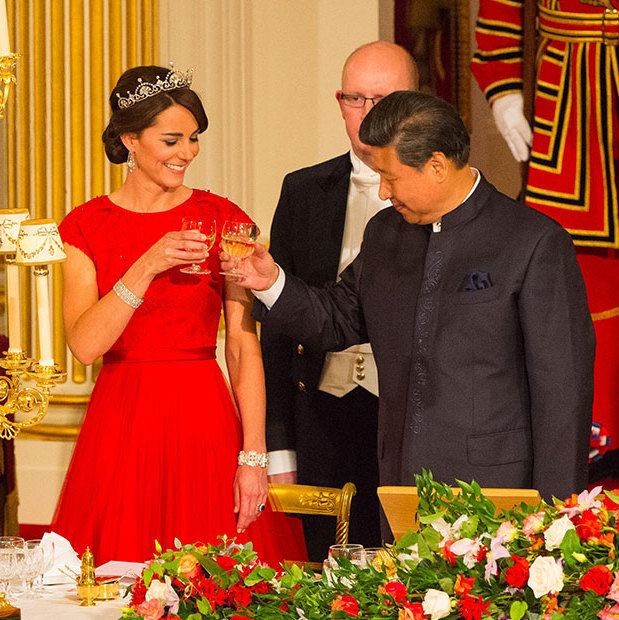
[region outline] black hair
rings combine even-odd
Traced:
[[[112,115],[102,137],[104,144],[106,155],[111,162],[118,164],[123,163],[127,160],[128,152],[121,139],[121,135],[127,133],[134,133],[139,135],[143,130],[154,125],[159,114],[173,105],[179,105],[184,107],[192,113],[198,124],[198,133],[204,132],[208,126],[208,119],[199,96],[187,86],[162,91],[135,103],[129,107],[123,108],[119,107],[119,97],[126,98],[128,93],[134,93],[139,86],[140,82],[154,84],[158,79],[165,80],[170,70],[164,67],[154,66],[140,66],[129,69],[122,74],[111,93],[109,99]]]
[[[400,163],[420,170],[435,152],[442,152],[459,169],[467,164],[470,151],[470,138],[462,120],[454,107],[447,102],[433,95],[417,91],[396,91],[385,97],[371,109],[361,124],[359,134],[360,140],[366,144],[379,147],[394,146]]]

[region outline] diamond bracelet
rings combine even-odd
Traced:
[[[238,460],[237,458],[238,465],[246,465],[252,467],[257,467],[267,468],[269,461],[269,457],[268,453],[261,453],[254,451],[245,451],[241,450],[238,455]]]
[[[138,296],[128,289],[120,278],[114,285],[112,290],[121,300],[132,308],[136,309],[143,303],[144,299]]]

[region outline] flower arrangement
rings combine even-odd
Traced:
[[[294,565],[276,570],[260,563],[250,544],[242,546],[223,538],[220,546],[178,545],[174,551],[158,552],[133,589],[131,605],[123,611],[122,620],[194,620],[222,618],[241,620],[248,618],[280,620],[298,618],[305,620],[363,618],[409,620],[431,620],[450,619],[553,620],[557,618],[619,620],[619,564],[616,529],[619,516],[619,496],[598,487],[562,501],[532,507],[524,504],[499,514],[476,483],[459,482],[460,494],[433,480],[431,473],[425,472],[416,479],[419,496],[419,532],[409,532],[365,568],[344,560],[322,577]]]

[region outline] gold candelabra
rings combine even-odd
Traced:
[[[56,224],[51,220],[29,220],[28,209],[0,209],[0,253],[5,257],[9,346],[0,360],[0,367],[5,369],[6,375],[0,377],[0,438],[13,439],[20,430],[34,425],[41,421],[46,414],[49,406],[51,389],[57,384],[66,381],[66,373],[54,363],[52,356],[51,329],[51,317],[49,305],[48,264],[66,259]],[[36,286],[39,347],[40,356],[38,362],[31,358],[22,350],[20,318],[21,310],[20,266],[33,266]],[[19,54],[11,53],[5,0],[0,0],[0,119],[4,118],[11,85],[16,83],[15,68]],[[23,380],[33,380],[36,386],[22,384]]]
[[[6,370],[6,376],[0,377],[0,437],[4,439],[13,439],[19,431],[37,424],[47,415],[51,390],[56,384],[66,381],[66,374],[57,366],[43,366],[26,357],[24,353],[3,352],[5,356],[0,362],[0,366]],[[22,385],[21,380],[23,376],[36,381],[36,387]],[[27,416],[23,419],[15,419],[16,414],[20,417]]]
[[[0,377],[0,438],[13,439],[19,431],[39,423],[48,411],[51,389],[66,380],[66,374],[52,359],[51,324],[48,278],[49,271],[48,264],[62,261],[66,258],[55,221],[46,219],[30,220],[27,209],[1,209],[0,214],[0,253],[5,256],[9,342],[9,347],[0,361],[0,366],[6,370],[6,376]],[[21,342],[20,309],[20,266],[33,266],[36,288],[39,347],[39,361],[29,358],[22,349]],[[34,380],[36,386],[22,385],[22,379]]]

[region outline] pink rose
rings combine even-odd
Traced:
[[[616,572],[614,576],[614,580],[611,586],[610,590],[607,595],[607,598],[619,603],[619,572]]]
[[[602,620],[619,620],[619,605],[614,605],[611,607],[607,606],[603,609],[596,615]]]
[[[141,614],[145,620],[158,620],[163,617],[164,612],[164,608],[161,602],[157,599],[151,599],[140,604],[137,608],[137,612]]]
[[[196,557],[192,554],[186,553],[180,558],[179,563],[178,571],[185,577],[189,579],[195,578],[199,573],[201,568]]]

